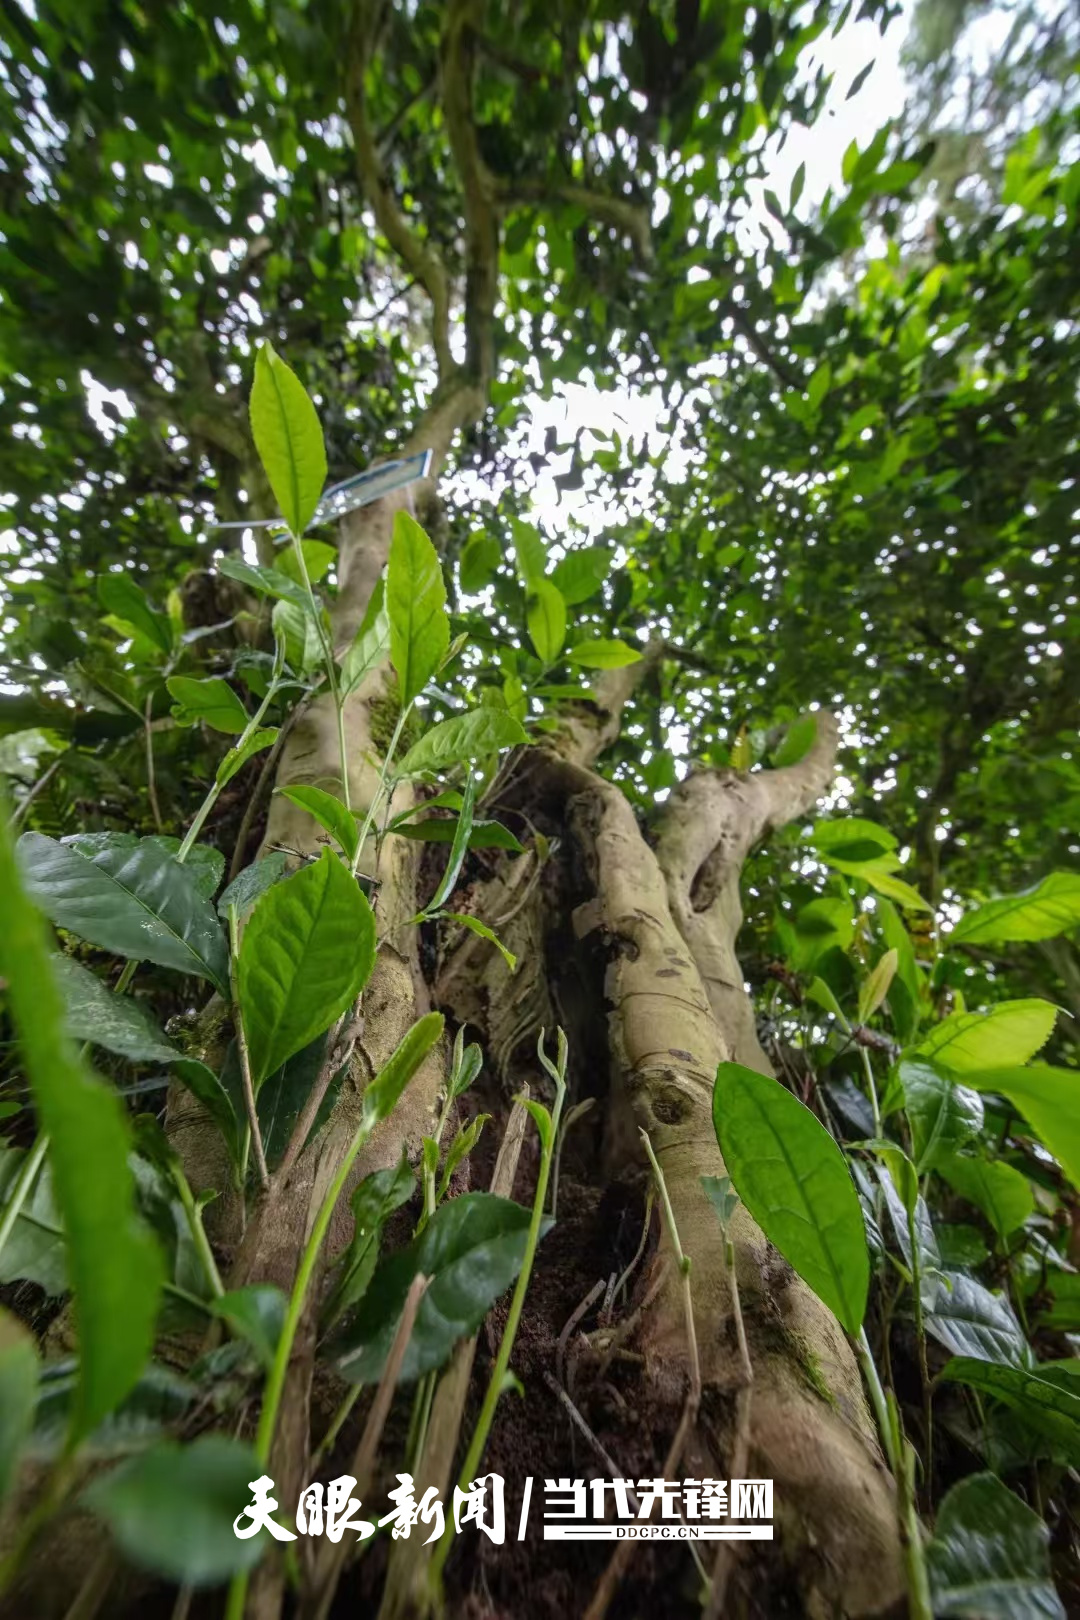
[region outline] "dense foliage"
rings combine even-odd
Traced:
[[[489,872],[555,856],[542,822],[498,806],[509,763],[596,722],[603,680],[627,674],[621,727],[599,760],[655,843],[672,790],[694,770],[747,778],[804,762],[821,739],[820,706],[840,717],[839,773],[819,814],[778,829],[748,864],[740,949],[775,1079],[723,1062],[713,1109],[729,1181],[710,1185],[725,1243],[739,1200],[856,1344],[897,1496],[912,1614],[1051,1616],[1080,1601],[1080,1165],[1076,470],[1080,455],[1080,176],[1075,63],[1056,37],[1052,91],[969,189],[947,182],[926,120],[848,148],[837,195],[766,194],[760,247],[744,245],[768,141],[814,122],[828,85],[813,53],[843,21],[832,4],[445,4],[87,6],[6,7],[0,26],[0,359],[4,585],[0,765],[7,779],[0,853],[5,1040],[0,1073],[0,1491],[12,1491],[0,1578],[15,1583],[86,1461],[109,1460],[86,1498],[129,1563],[183,1588],[228,1583],[233,1620],[268,1539],[237,1540],[231,1524],[272,1453],[291,1354],[316,1303],[324,1358],[351,1386],[418,1386],[404,1462],[419,1455],[436,1372],[512,1285],[460,1479],[478,1474],[557,1185],[568,1052],[549,1030],[531,1206],[460,1186],[486,1120],[472,1105],[483,1053],[433,1011],[415,1020],[369,1084],[288,1285],[222,1275],[202,1211],[216,1191],[253,1220],[334,1111],[361,1036],[391,849],[409,838],[424,848],[414,927],[431,958],[465,930],[521,970],[475,896]],[[381,581],[343,638],[348,530],[319,507],[327,487],[418,445],[447,412],[437,499],[396,516]],[[391,668],[368,803],[352,803],[347,740],[326,779],[278,791],[319,826],[315,854],[261,843],[272,785],[290,731],[321,703],[339,713]],[[447,1060],[441,1110],[419,1160],[348,1181],[355,1160],[433,1052]],[[218,1133],[223,1184],[196,1186],[168,1128],[166,1087],[195,1099]],[[565,437],[530,420],[582,383],[595,420]],[[347,1186],[356,1229],[322,1285],[323,1242]],[[615,431],[606,396],[646,404],[647,432]],[[162,1335],[188,1336],[201,1350],[180,1375],[161,1353]],[[199,1010],[211,999],[228,1028],[216,1060]],[[342,1570],[319,1565],[304,1601],[333,1592]],[[567,503],[538,517],[533,496],[552,481]],[[73,1297],[78,1339],[57,1332]]]

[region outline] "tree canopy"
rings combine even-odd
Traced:
[[[862,1303],[827,1280],[873,1270],[874,1335],[926,1473],[906,1482],[901,1429],[880,1431],[902,1507],[935,1535],[908,1581],[913,1613],[962,1613],[964,1528],[1036,1509],[1017,1531],[1031,1614],[1061,1613],[1050,1579],[1075,1555],[1077,1249],[1076,1032],[1080,1009],[1078,498],[1080,455],[1080,83],[1071,17],[1022,6],[989,65],[958,67],[960,43],[986,7],[914,7],[906,113],[845,150],[839,184],[823,191],[802,162],[780,196],[772,169],[823,115],[851,6],[706,0],[302,4],[28,0],[0,14],[0,579],[0,756],[28,894],[63,933],[47,1006],[125,1095],[166,1115],[162,1068],[216,1121],[241,1207],[284,1175],[333,1115],[359,1041],[379,919],[420,927],[413,976],[429,997],[372,1063],[362,1122],[334,1190],[442,1037],[441,1015],[482,1028],[490,991],[442,992],[463,931],[521,976],[521,946],[483,908],[519,917],[505,864],[529,850],[561,950],[587,935],[575,815],[551,810],[555,781],[617,821],[613,786],[674,897],[675,850],[696,803],[721,819],[674,916],[685,943],[720,895],[727,931],[716,952],[753,989],[758,1022],[731,1037],[713,992],[716,1133],[735,1195],[713,1189],[726,1243],[734,1195],[867,1357]],[[0,1282],[81,1303],[95,1294],[86,1221],[118,1223],[116,1262],[175,1312],[192,1292],[255,1349],[247,1391],[286,1339],[204,1300],[224,1291],[201,1222],[199,1185],[154,1118],[136,1121],[134,1184],[110,1208],[80,1203],[61,1107],[37,1070],[82,1061],[32,1049],[26,991],[6,969],[16,1034],[3,1059]],[[507,1241],[501,1289],[530,1272],[538,1234],[520,1208],[493,1237],[454,1177],[480,1137],[439,1141],[475,1071],[460,1042],[443,1075],[444,1110],[420,1162],[415,1274],[429,1220],[483,1270],[496,1235]],[[759,1106],[772,1132],[823,1156],[848,1250],[801,1252],[783,1223],[783,1190],[756,1175],[763,1138],[738,1134]],[[411,1274],[379,1271],[371,1333],[355,1324],[376,1260],[355,1237],[323,1303],[351,1338],[338,1366],[382,1378]],[[360,505],[341,520],[315,510],[324,489],[423,449],[434,457],[409,514]],[[475,1294],[446,1342],[410,1294],[408,1378],[431,1374],[499,1296]],[[250,1021],[214,1063],[203,1045],[177,1060],[178,1027],[212,990]],[[129,1395],[154,1335],[150,1321],[127,1384],[84,1368],[79,1443]],[[380,1165],[358,1187],[376,1234],[413,1195],[413,1172]],[[100,919],[105,900],[72,904],[66,882],[116,886],[153,912]],[[537,1223],[568,1071],[566,1056],[535,1069],[551,1103]],[[25,1200],[69,1245],[26,1266]],[[191,1582],[233,1579],[232,1620],[248,1570],[230,1542]],[[312,957],[276,992],[276,939],[299,929]],[[106,994],[112,955],[141,963],[138,997]],[[129,1127],[120,1108],[92,1125],[122,1168]],[[136,1566],[139,1540],[104,1487],[99,1510]],[[512,774],[526,741],[550,774],[531,798]],[[13,940],[32,958],[38,922],[19,891]],[[255,1449],[265,1466],[277,1409],[267,1394]],[[897,7],[864,0],[856,17],[885,30]],[[294,1256],[300,1309],[320,1252]],[[141,1566],[182,1584],[191,1572],[151,1554]],[[1001,1598],[1003,1530],[983,1575]],[[594,1031],[571,1064],[594,1064],[609,1038]],[[267,1272],[235,1292],[295,1286]],[[150,1256],[135,1205],[166,1244]],[[750,819],[711,802],[720,782]],[[363,745],[345,739],[362,699]]]

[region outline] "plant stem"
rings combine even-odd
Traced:
[[[364,819],[351,867],[352,875],[356,875],[363,849],[372,827],[385,789],[390,765],[412,706],[411,702],[401,710],[396,723],[380,770],[376,788]]]
[[[251,1072],[249,1053],[238,986],[239,926],[236,906],[230,902],[228,920],[230,947],[230,962],[229,969],[233,1008],[233,1017],[241,1074],[242,1087],[250,1139],[253,1146],[260,1185],[265,1189],[269,1186],[269,1176],[259,1124]]]
[[[0,1218],[0,1254],[12,1232],[24,1205],[32,1190],[48,1149],[48,1137],[43,1131],[38,1136],[32,1148],[27,1156],[15,1181],[11,1197]]]
[[[523,1260],[483,1403],[459,1477],[459,1484],[463,1489],[474,1475],[483,1454],[502,1390],[528,1287],[539,1239],[554,1148],[566,1092],[565,1075],[560,1072],[556,1079],[556,1099],[550,1118],[550,1131],[546,1143],[542,1137],[541,1158]],[[435,1548],[431,1564],[430,1576],[433,1589],[438,1590],[442,1571],[449,1553],[454,1528],[451,1522]]]
[[[897,1484],[900,1533],[907,1576],[910,1620],[934,1620],[920,1524],[915,1505],[912,1460],[905,1442],[895,1398],[883,1391],[865,1329],[861,1328],[854,1347],[864,1376],[888,1462]]]
[[[351,803],[343,701],[338,683],[333,648],[327,635],[319,605],[315,597],[304,555],[301,538],[293,533],[292,538],[294,555],[304,588],[307,595],[311,614],[315,623],[324,662],[331,698],[335,706],[343,800],[347,810],[351,811]]]
[[[196,814],[183,840],[175,858],[181,864],[186,860],[199,835],[225,784],[221,779],[222,768],[229,757],[227,753],[202,804]],[[232,753],[241,750],[260,725],[268,707],[276,694],[280,676],[277,667],[261,704],[230,751]]]
[[[872,1062],[867,1048],[863,1046],[860,1050],[871,1102],[874,1124],[874,1137],[880,1139],[882,1134],[882,1126],[879,1102]]]
[[[156,831],[160,834],[163,826],[156,790],[156,783],[152,724],[151,726],[152,694],[147,696],[144,712],[144,733],[148,797]]]
[[[274,1358],[264,1389],[262,1406],[254,1446],[260,1464],[265,1467],[269,1461],[290,1358],[319,1255],[335,1208],[344,1189],[356,1157],[370,1136],[376,1120],[364,1114],[320,1207],[299,1264]],[[249,1575],[246,1571],[234,1576],[229,1589],[224,1620],[242,1620]]]

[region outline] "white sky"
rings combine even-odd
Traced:
[[[821,64],[833,81],[822,113],[812,127],[796,126],[782,143],[776,137],[765,144],[765,178],[749,187],[756,209],[740,228],[740,241],[750,256],[760,244],[762,231],[780,229],[764,209],[763,193],[770,188],[787,208],[792,180],[801,162],[805,164],[805,185],[795,214],[806,220],[828,190],[842,189],[842,158],[853,138],[864,149],[883,124],[903,111],[906,87],[899,55],[908,31],[914,0],[904,0],[901,12],[883,34],[872,21],[849,21],[838,35],[823,34],[807,54],[805,66],[808,75]],[[556,398],[533,398],[527,453],[542,453],[547,428],[556,426],[560,443],[572,446],[580,429],[589,428],[601,441],[618,431],[625,444],[628,436],[652,456],[662,447],[656,424],[661,404],[657,393],[621,388],[603,393],[585,384],[562,385]],[[533,498],[534,515],[550,536],[558,533],[561,519],[572,513],[597,538],[603,533],[605,509],[586,489],[561,494],[553,480],[570,469],[570,451],[552,459],[540,474]],[[847,101],[847,92],[859,72],[871,61],[874,65],[856,95]]]

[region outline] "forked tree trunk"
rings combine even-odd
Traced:
[[[514,1092],[547,1085],[534,1055],[539,1029],[562,1023],[570,1037],[572,1101],[594,1097],[595,1152],[574,1153],[582,1251],[611,1254],[604,1213],[621,1191],[641,1205],[647,1179],[639,1132],[647,1131],[663,1171],[690,1273],[700,1376],[690,1353],[684,1290],[654,1217],[652,1245],[612,1323],[641,1359],[636,1419],[624,1435],[630,1476],[773,1478],[778,1539],[741,1568],[741,1612],[869,1616],[898,1606],[903,1588],[892,1485],[879,1454],[850,1345],[832,1315],[791,1271],[742,1208],[734,1221],[736,1268],[753,1378],[748,1386],[719,1225],[700,1178],[724,1173],[710,1112],[715,1066],[728,1057],[769,1073],[736,956],[742,862],[769,830],[807,812],[831,780],[836,724],[823,714],[813,749],[797,766],[747,777],[732,771],[697,772],[673,792],[650,842],[621,791],[595,771],[635,681],[662,649],[651,647],[641,665],[601,676],[595,705],[576,705],[560,734],[512,755],[488,792],[488,806],[545,835],[516,858],[499,853],[471,889],[471,909],[497,929],[520,963],[513,977],[491,947],[464,930],[443,939],[435,969],[422,970],[417,932],[419,844],[390,838],[381,853],[377,907],[381,949],[364,997],[362,1037],[331,1118],[241,1237],[235,1201],[214,1234],[236,1282],[259,1279],[290,1287],[311,1223],[354,1130],[363,1089],[415,1019],[436,1004],[483,1044],[494,1133],[504,1131]],[[570,1447],[566,1413],[544,1378],[560,1369],[559,1331],[576,1307],[541,1244],[535,1345],[547,1335],[551,1354],[531,1361],[526,1395],[535,1442],[527,1472],[546,1478],[584,1470]],[[270,1470],[283,1504],[296,1501],[326,1417],[312,1412],[317,1288],[292,1361]],[[398,496],[361,510],[342,523],[334,638],[339,651],[349,644],[386,559]],[[417,1494],[432,1483],[448,1498],[469,1428],[461,1429],[473,1349],[463,1346],[442,1378],[417,1476]],[[446,1052],[433,1054],[355,1167],[354,1180],[397,1161],[403,1143],[414,1160],[433,1122],[446,1069]],[[352,805],[362,810],[372,795],[395,677],[378,669],[347,702],[346,727]],[[296,720],[282,754],[277,782],[340,789],[338,734],[329,703],[320,699]],[[579,1544],[567,1544],[575,1610],[600,1620],[620,1584],[653,1573],[664,1593],[679,1553],[640,1551],[627,1577],[627,1548],[604,1573]],[[196,1188],[228,1186],[229,1174],[219,1139],[183,1091],[170,1094],[169,1131]],[[432,1612],[425,1562],[413,1539],[392,1545],[379,1620],[415,1620]],[[320,829],[287,799],[272,798],[263,842],[310,853],[319,847]],[[456,427],[476,409],[476,394],[461,389],[433,413],[416,441],[443,459]],[[248,1615],[277,1620],[286,1605],[283,1569],[272,1556],[251,1583]],[[93,1548],[58,1525],[29,1569],[25,1595],[60,1549],[81,1564]],[[517,1553],[500,1613],[534,1615],[532,1579]],[[326,1262],[349,1241],[348,1188],[330,1232]],[[489,1452],[513,1475],[515,1443],[501,1434],[499,1416]],[[573,1335],[583,1372],[574,1395],[589,1416],[589,1350]],[[526,1141],[515,1194],[528,1201],[536,1154]],[[450,1563],[449,1592],[472,1584],[462,1548]],[[618,1467],[619,1434],[607,1437]],[[655,1591],[644,1607],[664,1613]],[[387,1450],[386,1472],[403,1464]],[[432,488],[418,492],[421,517]],[[719,1585],[732,1574],[722,1558]]]
[[[648,1301],[630,1343],[643,1354],[655,1473],[666,1462],[676,1477],[755,1475],[774,1478],[779,1542],[762,1562],[769,1581],[797,1587],[808,1615],[884,1613],[903,1591],[892,1488],[881,1459],[850,1346],[832,1315],[791,1271],[742,1209],[735,1221],[736,1266],[754,1377],[747,1390],[719,1226],[699,1178],[724,1172],[710,1113],[716,1063],[730,1057],[769,1073],[735,954],[742,861],[769,829],[808,811],[832,777],[836,725],[823,715],[813,750],[798,766],[749,777],[726,771],[696,774],[674,791],[651,846],[621,791],[594,771],[597,756],[614,737],[635,669],[604,677],[596,707],[581,704],[558,739],[522,751],[505,766],[488,799],[559,839],[543,871],[536,846],[473,887],[473,910],[499,929],[521,961],[513,978],[494,951],[470,933],[446,941],[431,983],[420,968],[416,930],[402,926],[417,910],[418,849],[411,841],[390,839],[383,851],[377,907],[382,947],[365,999],[363,1040],[333,1116],[244,1244],[239,1275],[290,1283],[311,1220],[352,1132],[363,1087],[412,1021],[435,1002],[479,1038],[509,1097],[523,1084],[544,1085],[533,1054],[539,1027],[564,1023],[577,1056],[606,1054],[602,1073],[571,1063],[580,1091],[596,1095],[604,1112],[603,1147],[589,1173],[597,1185],[642,1184],[640,1129],[647,1130],[663,1169],[682,1243],[692,1262],[692,1288],[702,1387],[697,1412],[684,1409],[691,1373],[683,1293],[678,1275],[641,1276],[636,1297]],[[382,568],[399,497],[361,510],[342,526],[335,642],[347,646]],[[312,1325],[298,1340],[271,1470],[283,1501],[292,1501],[307,1477],[314,1342]],[[356,1178],[396,1160],[403,1141],[414,1158],[431,1125],[445,1071],[445,1058],[428,1063],[356,1168]],[[349,700],[346,719],[352,806],[368,804],[378,769],[378,715],[393,698],[393,676],[381,669]],[[319,701],[295,724],[280,762],[278,785],[306,782],[337,789],[340,757],[332,711]],[[410,1543],[393,1549],[382,1620],[423,1612],[427,1604],[423,1565]],[[274,797],[265,840],[304,852],[318,848],[319,828],[288,801]],[[418,1483],[451,1486],[454,1425],[436,1424]],[[454,399],[422,436],[442,460],[454,428],[474,402]],[[282,1582],[272,1566],[253,1587],[253,1610],[266,1619],[281,1612]],[[574,996],[555,964],[569,949],[591,994]],[[528,1390],[528,1401],[551,1404],[541,1423],[559,1428],[553,1396],[542,1386]],[[344,1199],[329,1254],[347,1242],[349,1215]],[[616,1569],[589,1612],[602,1614],[621,1571]],[[205,1183],[208,1166],[194,1163],[192,1178]],[[668,1453],[683,1417],[682,1442]],[[660,1244],[652,1270],[666,1265]]]

